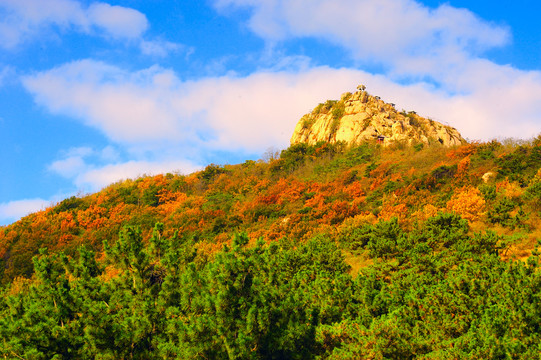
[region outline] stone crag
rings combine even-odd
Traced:
[[[303,116],[298,123],[291,139],[291,144],[302,143],[315,144],[320,141],[326,141],[332,143],[344,141],[349,144],[360,144],[366,142],[381,142],[384,146],[396,143],[404,143],[408,145],[423,144],[439,144],[448,147],[462,144],[466,142],[455,128],[422,117],[413,112],[398,112],[392,104],[386,103],[378,97],[367,94],[364,85],[360,85],[355,93],[344,93],[339,101],[329,101],[319,105],[310,113]]]

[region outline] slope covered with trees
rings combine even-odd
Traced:
[[[341,143],[296,144],[265,161],[250,161],[237,165],[208,165],[203,171],[189,175],[168,174],[118,182],[95,194],[69,199],[0,229],[2,295],[0,301],[0,354],[6,358],[104,358],[310,359],[407,358],[537,358],[540,352],[541,288],[537,247],[541,232],[541,138],[526,142],[504,142],[472,143],[452,148],[424,145],[383,147],[373,142],[351,147]]]

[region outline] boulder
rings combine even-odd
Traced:
[[[349,144],[359,144],[369,141],[376,142],[379,135],[386,137],[382,145],[386,146],[399,142],[411,145],[422,143],[427,144],[439,144],[447,147],[460,145],[466,142],[456,129],[432,120],[420,116],[413,112],[398,112],[393,105],[386,103],[378,97],[367,94],[365,85],[359,85],[355,93],[344,93],[339,101],[325,103],[319,105],[310,113],[304,115],[298,123],[291,138],[291,144],[306,143],[313,145],[320,141],[337,142],[343,141]]]

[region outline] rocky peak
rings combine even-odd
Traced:
[[[298,123],[291,139],[291,144],[302,143],[315,144],[320,141],[326,141],[332,143],[344,141],[349,144],[360,144],[366,142],[381,142],[384,146],[399,142],[405,143],[409,145],[421,144],[440,144],[447,147],[463,144],[465,141],[456,129],[442,124],[433,120],[421,117],[414,112],[396,111],[394,104],[386,103],[378,97],[367,94],[365,85],[359,85],[355,93],[346,93],[342,95],[340,100],[330,100],[315,107],[313,111],[303,116]]]

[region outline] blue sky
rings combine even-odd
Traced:
[[[541,133],[541,27],[536,17],[541,7],[538,1],[520,0],[515,2],[411,0],[157,0],[93,1],[71,0],[0,0],[0,158],[2,169],[0,180],[0,226],[70,196],[97,191],[110,183],[127,178],[172,171],[188,174],[210,163],[236,163],[261,157],[267,150],[286,148],[297,120],[318,103],[365,84],[370,92],[404,109],[411,110],[456,127],[466,138],[483,140],[506,137],[529,138]]]

